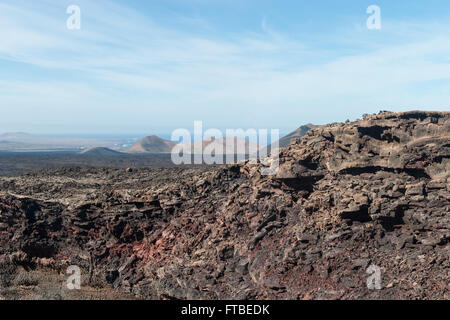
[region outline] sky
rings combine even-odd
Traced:
[[[279,129],[286,133],[306,123],[322,124],[361,118],[363,114],[385,110],[396,111],[417,110],[450,110],[450,6],[447,0],[359,0],[162,0],[158,1],[92,0],[0,0],[0,132],[25,132],[37,134],[167,134],[178,128],[192,129],[194,121],[202,120],[205,128]],[[368,29],[366,23],[369,17],[366,9],[372,5],[379,6],[381,15],[381,29]],[[72,5],[80,7],[80,29],[69,29],[67,8]]]

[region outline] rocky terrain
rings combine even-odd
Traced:
[[[450,112],[414,112],[402,113],[383,112],[355,122],[339,123],[316,127],[281,151],[279,171],[273,176],[261,176],[262,164],[243,164],[219,167],[149,169],[59,168],[13,177],[0,177],[0,295],[4,298],[49,298],[46,289],[53,280],[57,297],[72,298],[62,284],[67,265],[79,265],[82,271],[82,288],[77,298],[96,298],[100,297],[158,299],[450,299]],[[371,290],[366,286],[367,270],[380,269],[381,290]],[[29,279],[30,274],[46,274],[46,282],[40,277]]]
[[[0,153],[0,176],[17,176],[28,173],[51,168],[84,167],[109,168],[151,168],[172,167],[176,166],[172,163],[170,154],[137,154],[135,155],[122,153],[98,152],[95,149],[90,152],[82,154],[76,153],[60,153],[56,152],[34,153]]]

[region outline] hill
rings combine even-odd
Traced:
[[[306,135],[308,131],[317,127],[318,126],[316,126],[312,124],[308,124],[300,127],[294,131],[280,139],[279,142],[279,146],[280,148],[284,148],[288,146],[291,142],[293,139],[300,138]]]
[[[300,127],[294,131],[283,137],[278,141],[278,147],[280,148],[284,148],[288,147],[292,140],[305,136],[309,130],[316,128],[317,126],[312,124],[308,124]],[[269,154],[272,149],[273,144],[267,147],[267,151],[265,147],[261,149],[260,154]]]
[[[194,154],[196,153],[196,149],[201,147],[203,152],[209,153],[220,154],[226,155],[227,153],[232,154],[255,154],[259,148],[259,146],[257,143],[251,142],[244,138],[238,137],[224,137],[226,138],[214,139],[207,139],[200,142],[190,143],[185,144],[184,147],[189,153]]]
[[[128,142],[126,138],[91,138],[75,137],[53,136],[37,136],[26,133],[17,132],[19,133],[5,133],[0,135],[0,151],[19,152],[49,152],[62,151],[77,152],[82,148],[92,148],[96,146],[103,146],[109,148],[114,148]]]
[[[28,140],[33,138],[33,136],[27,133],[19,132],[10,132],[8,133],[4,133],[0,135],[0,140],[7,141],[18,141],[16,140],[23,141]]]
[[[143,153],[152,154],[167,153],[165,154],[171,153],[172,149],[176,144],[176,143],[158,137],[154,135],[153,136],[149,136],[142,139],[129,148],[123,151],[127,153]]]
[[[81,155],[98,156],[115,156],[120,155],[123,153],[116,151],[103,147],[93,147],[80,152]]]

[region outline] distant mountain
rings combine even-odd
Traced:
[[[106,156],[119,155],[122,153],[117,151],[116,151],[103,147],[92,147],[81,152],[79,153],[83,155],[96,156]]]
[[[165,140],[154,135],[150,136],[144,138],[140,140],[132,146],[123,151],[129,153],[145,153],[150,154],[167,153],[171,153],[172,149],[177,143],[167,140]]]
[[[212,139],[204,140],[199,142],[191,143],[186,144],[184,150],[186,150],[192,154],[196,154],[196,148],[202,147],[203,152],[219,154],[255,154],[259,148],[259,144],[251,142],[243,138],[237,137],[226,137],[219,139]],[[241,149],[243,145],[243,150],[238,150],[238,146]]]
[[[278,141],[278,147],[280,148],[284,148],[288,147],[292,140],[295,139],[300,138],[306,135],[308,131],[317,127],[316,125],[311,124],[307,124],[300,127],[294,131],[283,137]],[[261,149],[260,153],[268,153],[271,151],[273,144],[267,147],[267,151],[265,151],[265,148]]]
[[[81,150],[98,146],[102,146],[114,149],[120,149],[120,146],[126,143],[126,139],[118,138],[85,138],[69,137],[47,136],[37,136],[26,133],[18,132],[14,133],[8,133],[0,134],[0,151],[21,152],[47,152],[62,151],[77,152]]]
[[[26,140],[33,139],[33,136],[27,133],[19,132],[12,132],[10,133],[4,133],[0,135],[0,140],[3,141],[22,141]]]
[[[279,142],[279,146],[280,148],[284,148],[288,146],[292,140],[298,138],[302,137],[307,134],[308,131],[317,127],[316,125],[311,124],[307,124],[300,127],[294,131],[280,139]]]

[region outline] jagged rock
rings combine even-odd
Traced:
[[[56,169],[12,179],[0,179],[0,255],[28,267],[39,268],[41,264],[60,270],[70,264],[78,264],[83,270],[99,276],[115,288],[131,292],[138,297],[152,299],[281,299],[289,298],[362,299],[449,299],[450,235],[450,112],[413,112],[401,113],[384,112],[358,121],[316,127],[281,151],[279,172],[274,176],[261,176],[262,164],[245,163],[231,166],[187,169],[141,169],[137,171],[90,169]],[[385,289],[372,291],[366,288],[368,264],[379,266]]]

